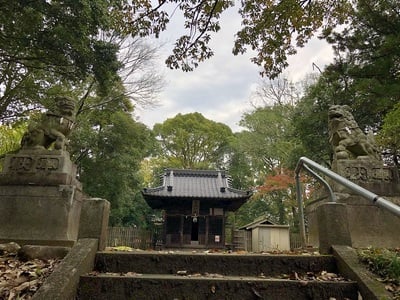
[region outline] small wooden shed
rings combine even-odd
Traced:
[[[241,230],[251,231],[251,238],[252,252],[262,252],[278,250],[287,251],[285,250],[290,250],[290,242],[289,225],[279,225],[272,223],[274,222],[269,221],[267,217],[263,216],[246,225],[238,229]]]

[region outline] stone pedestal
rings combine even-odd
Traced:
[[[323,204],[318,207],[317,212],[317,218],[319,226],[318,230],[319,234],[319,250],[321,254],[326,254],[330,253],[332,245],[342,245],[351,246],[352,244],[349,228],[346,207],[345,205],[333,202],[329,202]]]
[[[400,246],[400,240],[398,236],[398,229],[400,226],[400,218],[383,209],[366,199],[333,182],[329,182],[337,198],[337,203],[344,206],[341,216],[336,215],[342,222],[347,224],[350,235],[351,243],[352,247],[370,247],[368,246],[396,248]],[[398,172],[395,168],[384,166],[381,162],[374,160],[360,158],[351,160],[342,160],[334,161],[332,167],[333,171],[364,188],[375,194],[400,205],[400,189]],[[329,216],[323,218],[319,215],[322,208],[329,200],[326,194],[307,205],[306,212],[308,218],[309,232],[309,240],[310,244],[324,248],[325,246],[320,244],[324,238],[321,234],[321,228],[329,228],[332,224]],[[339,244],[332,241],[333,244]]]
[[[0,175],[0,241],[14,241],[21,244],[71,246],[76,242],[78,237],[82,198],[81,184],[76,178],[76,168],[70,160],[68,152],[64,151],[36,150],[25,150],[13,155],[6,156],[3,171]]]

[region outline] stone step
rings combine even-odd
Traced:
[[[337,269],[334,257],[329,255],[287,255],[253,254],[192,253],[188,252],[173,253],[163,252],[105,252],[96,253],[94,272],[81,276],[78,291],[78,299],[122,299],[188,299],[192,300],[201,299],[319,299],[358,299],[358,291],[357,284],[337,276]]]
[[[124,276],[101,274],[81,276],[77,299],[87,300],[136,299],[143,299],[147,300],[156,299],[188,299],[192,300],[203,299],[228,299],[232,300],[263,299],[289,300],[294,299],[298,300],[307,299],[358,299],[357,283],[348,281],[338,282],[304,281],[272,279],[243,276],[221,276],[217,277],[168,275],[162,274],[141,274],[129,273]]]
[[[323,271],[337,273],[334,257],[329,255],[275,255],[253,254],[197,254],[185,253],[173,254],[158,252],[97,252],[94,270],[100,272],[121,273],[133,272],[145,274],[176,274],[180,271],[186,271],[187,274],[206,273],[214,273],[223,275],[242,276],[258,276],[262,274],[265,276],[279,276],[283,274],[300,273],[305,273],[310,272],[317,273]]]

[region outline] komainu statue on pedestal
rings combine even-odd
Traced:
[[[75,118],[75,101],[71,98],[64,96],[60,96],[55,99],[57,107],[54,111],[49,111],[43,114],[39,122],[31,123],[28,127],[28,131],[23,136],[21,142],[21,149],[49,149],[54,143],[54,149],[59,150],[65,150],[67,142],[67,138],[74,124]]]
[[[359,127],[352,114],[349,106],[345,105],[334,105],[329,108],[328,115],[329,140],[333,148],[334,154],[334,159],[338,160],[343,159],[354,159],[363,157],[375,160],[381,160],[378,149],[372,136],[365,134]]]

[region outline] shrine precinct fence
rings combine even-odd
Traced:
[[[138,249],[151,249],[153,246],[153,239],[154,233],[151,231],[133,227],[108,227],[107,242],[107,247],[113,247],[124,246],[133,248]]]
[[[107,247],[127,246],[132,248],[145,250],[154,248],[156,243],[159,238],[161,229],[151,230],[146,230],[134,227],[108,227],[107,243]],[[242,230],[233,230],[233,239],[231,242],[234,250],[238,250],[251,251],[251,232]],[[290,245],[291,249],[301,248],[301,236],[297,233],[290,233]]]

